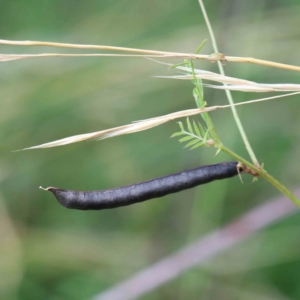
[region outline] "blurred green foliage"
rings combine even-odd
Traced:
[[[133,206],[98,212],[86,212],[67,210],[60,206],[51,195],[38,189],[39,185],[84,190],[110,188],[145,180],[201,165],[231,159],[223,153],[214,158],[215,150],[199,148],[190,152],[174,139],[168,139],[178,128],[175,121],[147,131],[97,142],[85,142],[58,148],[14,153],[10,151],[69,136],[118,126],[138,120],[195,107],[191,82],[158,79],[151,76],[172,73],[163,66],[145,59],[129,58],[42,58],[1,63],[0,80],[1,107],[0,112],[0,164],[1,208],[0,229],[1,235],[0,254],[0,299],[86,299],[122,280],[245,212],[259,203],[278,194],[276,190],[261,179],[253,185],[247,177],[243,186],[237,178],[212,184]],[[13,40],[35,40],[137,47],[148,49],[193,53],[202,41],[209,37],[197,1],[86,1],[14,0],[1,2],[0,19],[1,38]],[[300,217],[297,215],[256,235],[238,247],[221,255],[209,266],[193,270],[146,296],[148,299],[299,299],[300,250]],[[300,2],[296,1],[204,1],[216,35],[220,51],[227,55],[252,57],[298,65]],[[290,188],[299,187],[299,106],[295,97],[237,108],[256,154],[267,170]],[[251,65],[229,64],[224,68],[227,75],[267,83],[299,83],[299,74],[282,70]],[[222,110],[210,114],[225,145],[246,157],[246,153],[230,111]],[[1,46],[1,53],[71,52],[64,49],[37,48]],[[211,105],[227,103],[224,92],[204,89],[205,100]],[[258,98],[265,95],[237,93],[233,94],[235,102]],[[217,71],[216,64],[198,61],[194,67]],[[209,54],[213,52],[209,40],[201,53]]]

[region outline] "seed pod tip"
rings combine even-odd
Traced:
[[[41,186],[38,188],[46,191],[50,191],[48,190],[52,188],[50,187],[44,188]]]

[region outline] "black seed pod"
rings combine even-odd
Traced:
[[[78,191],[59,189],[61,188],[49,187],[44,190],[52,192],[62,206],[69,208],[83,210],[98,210],[115,208],[140,202],[174,193],[216,180],[225,179],[238,175],[244,169],[236,162],[225,162],[223,163],[204,166],[194,169],[188,170],[178,173],[131,185],[108,190],[94,191]]]

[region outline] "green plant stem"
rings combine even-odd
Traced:
[[[230,103],[233,115],[245,145],[247,151],[253,163],[252,164],[241,157],[226,147],[222,143],[218,143],[219,140],[216,140],[219,149],[228,154],[246,166],[254,171],[270,183],[282,193],[288,197],[296,205],[300,208],[300,200],[289,190],[271,175],[261,168],[255,155],[252,149],[241,122],[236,110],[235,106],[233,106],[234,102],[230,90],[225,90],[229,103]],[[202,0],[198,0],[200,6],[212,40],[212,43],[215,53],[219,53],[217,45],[213,31],[209,20]],[[223,67],[220,61],[218,61],[218,66],[221,74],[225,75]]]
[[[230,91],[229,90],[225,90],[229,103],[232,105],[231,108],[234,118],[241,135],[245,145],[247,151],[254,165],[259,167],[259,165],[258,161],[250,144],[239,117],[236,110],[235,106],[233,106],[234,102]],[[208,17],[203,3],[202,0],[198,0],[200,6],[207,26],[212,42],[212,43],[215,53],[219,53],[215,37]],[[219,69],[221,74],[225,76],[225,73],[222,65],[220,61],[217,61]]]
[[[299,199],[289,190],[271,175],[261,168],[259,168],[241,157],[223,145],[222,144],[218,146],[222,151],[228,154],[241,163],[258,173],[260,177],[264,178],[266,180],[270,183],[282,193],[288,197],[289,199],[293,201],[295,205],[297,205],[300,209],[300,199]]]
[[[208,113],[204,113],[207,115],[205,116],[208,127],[213,138],[215,142],[217,142],[219,145],[221,142],[217,134],[212,121]]]
[[[210,131],[211,136],[214,140],[215,146],[220,150],[228,154],[243,164],[250,169],[254,171],[261,177],[268,181],[276,188],[282,193],[288,197],[296,205],[300,208],[300,200],[289,190],[277,180],[263,169],[260,166],[256,158],[253,161],[254,164],[252,164],[229,149],[223,145],[218,136],[216,132],[212,121],[208,113],[206,111],[202,116],[206,123],[206,124]],[[200,102],[196,100],[196,103],[199,109],[205,107],[205,103],[202,96],[199,86],[196,79],[194,69],[193,62],[191,62],[191,66],[194,80],[197,91],[198,89],[198,94],[200,98]],[[245,136],[247,142],[248,142],[247,138],[243,130],[241,134]],[[230,102],[233,103],[232,97]],[[231,108],[235,108],[232,105]],[[241,128],[242,126],[241,122],[240,124]],[[195,135],[196,138],[200,138],[198,137]],[[249,143],[250,150],[251,148]]]

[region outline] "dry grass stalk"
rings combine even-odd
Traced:
[[[197,59],[211,61],[232,62],[241,63],[254,64],[277,68],[300,72],[300,67],[286,64],[252,58],[225,56],[224,54],[210,55],[205,55],[195,54],[160,51],[139,49],[135,48],[117,47],[102,45],[89,45],[81,44],[59,43],[50,42],[32,41],[22,41],[0,40],[0,44],[4,45],[27,46],[42,46],[46,47],[69,48],[73,49],[98,50],[113,51],[130,52],[143,54],[145,57],[151,55],[158,55],[155,57],[176,58],[180,58]]]
[[[212,111],[219,109],[228,108],[232,105],[225,105],[221,106],[216,106],[208,107],[201,109],[191,109],[177,112],[157,117],[139,121],[130,124],[112,128],[105,130],[89,133],[77,135],[65,138],[51,142],[35,146],[22,149],[17,151],[45,148],[55,147],[83,141],[97,139],[95,140],[99,140],[117,136],[120,135],[128,134],[146,130],[160,125],[162,124],[179,118],[186,117]],[[246,102],[239,103],[233,104],[236,106],[259,102],[272,100],[273,99],[280,98],[293,95],[300,94],[300,92],[293,93],[282,95],[259,99],[254,100]]]

